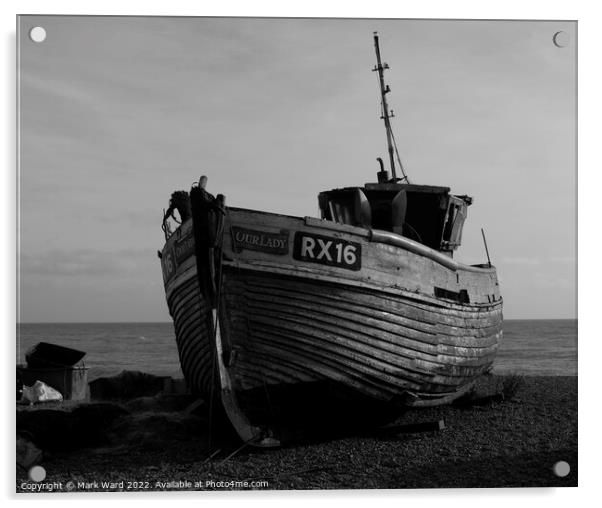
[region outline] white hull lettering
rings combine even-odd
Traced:
[[[232,226],[233,248],[237,253],[245,249],[260,251],[275,254],[282,255],[288,253],[288,239],[289,235],[287,230],[283,230],[277,233],[245,229]]]
[[[359,243],[310,233],[296,232],[294,240],[293,258],[301,261],[339,267],[354,270],[361,270],[361,246]]]

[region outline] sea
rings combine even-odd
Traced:
[[[115,375],[124,370],[134,370],[162,376],[182,377],[172,323],[28,323],[17,325],[17,363],[24,364],[27,350],[40,342],[48,342],[80,350],[87,353],[83,361],[89,369],[88,380]],[[504,320],[503,337],[494,365],[494,373],[545,376],[577,376],[577,320]]]

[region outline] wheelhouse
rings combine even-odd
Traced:
[[[438,251],[451,254],[461,243],[462,230],[467,214],[467,208],[472,202],[472,197],[451,195],[448,187],[393,183],[368,183],[363,187],[350,187],[326,191],[319,194],[318,199],[322,219],[355,226],[391,232],[411,239]]]

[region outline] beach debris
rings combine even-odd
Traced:
[[[83,359],[87,353],[78,350],[50,343],[40,342],[28,350],[25,355],[28,368],[34,369],[41,368],[72,367],[83,364]]]
[[[37,446],[24,436],[17,436],[16,443],[16,463],[25,470],[29,470],[29,468],[36,464],[41,460],[43,453]]]
[[[16,413],[16,428],[19,435],[24,435],[39,448],[43,450],[62,451],[103,445],[109,442],[109,433],[112,423],[129,412],[117,405],[104,403],[90,404],[85,403],[67,410],[64,405],[54,409],[48,409],[44,406],[36,407],[25,406]]]
[[[137,371],[129,371],[123,370],[118,376],[97,378],[89,383],[91,399],[129,399],[147,396],[152,396],[164,391],[166,380],[169,376],[157,376]]]
[[[32,386],[23,385],[23,392],[22,401],[32,404],[51,401],[63,401],[63,396],[59,391],[41,381],[37,380]]]
[[[239,453],[250,444],[258,439],[259,438],[255,436],[252,438],[244,442],[236,449],[221,461],[218,465],[222,465],[230,459],[232,458]]]
[[[24,385],[31,386],[38,380],[45,383],[61,393],[63,400],[84,400],[88,399],[87,368],[84,363],[85,352],[50,343],[40,342],[28,350],[25,355],[27,366],[17,366],[17,370]]]

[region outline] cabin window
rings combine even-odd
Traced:
[[[403,236],[413,239],[434,249],[439,249],[440,245],[441,232],[446,202],[446,196],[441,194],[436,193],[408,192],[407,209],[404,222]]]
[[[360,188],[353,189],[343,189],[338,192],[331,194],[324,193],[319,196],[319,202],[322,218],[342,224],[368,228],[373,227],[373,212],[366,196]]]
[[[329,213],[332,220],[338,223],[345,224],[353,224],[353,214],[351,208],[348,204],[340,202],[334,201],[329,201]]]
[[[467,204],[464,199],[454,196],[450,196],[441,242],[441,250],[446,250],[450,251],[456,249],[461,243],[461,239],[464,222],[467,214]]]
[[[392,222],[391,205],[389,201],[378,201],[374,200],[376,201],[371,202],[372,214],[372,228],[387,231],[392,231]]]

